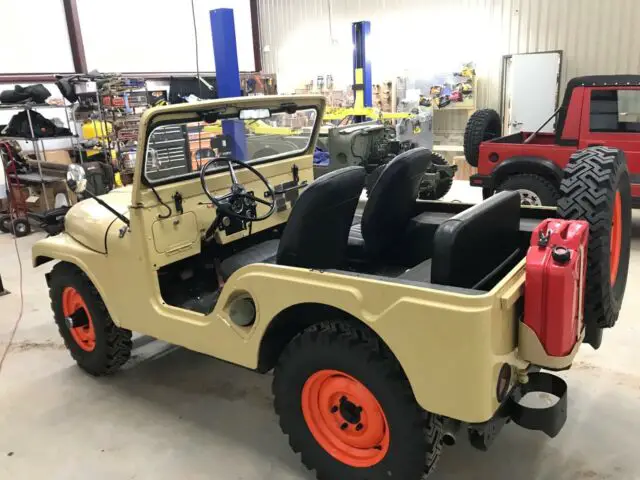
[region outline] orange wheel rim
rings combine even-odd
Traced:
[[[616,192],[612,220],[610,246],[610,281],[612,286],[614,285],[617,277],[619,266],[622,241],[622,208],[620,191]]]
[[[352,467],[367,468],[379,463],[387,454],[390,441],[390,433],[387,420],[383,410],[372,392],[360,382],[347,374],[334,370],[321,370],[312,375],[306,382],[302,391],[302,411],[308,427],[315,439],[325,451],[341,462]]]
[[[66,319],[70,318],[81,309],[84,310],[88,322],[86,325],[75,327],[70,326],[69,330],[72,337],[79,347],[85,351],[89,352],[95,350],[96,338],[93,323],[87,306],[82,297],[76,289],[72,287],[66,287],[62,293],[62,300],[63,314]]]

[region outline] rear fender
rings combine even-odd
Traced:
[[[563,177],[563,170],[552,162],[542,157],[524,156],[514,156],[500,163],[492,172],[493,183],[492,187],[494,188],[498,185],[505,179],[511,175],[524,173],[540,175],[550,181],[555,185],[559,185]]]

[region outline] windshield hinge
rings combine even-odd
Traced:
[[[293,164],[293,165],[291,168],[294,184],[297,184],[299,181],[299,167],[295,164]]]
[[[183,210],[183,197],[180,192],[176,192],[173,196],[174,201],[175,205],[175,208],[178,214],[182,215],[184,213]]]

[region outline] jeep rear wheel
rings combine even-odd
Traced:
[[[532,174],[520,174],[511,176],[499,184],[496,191],[517,191],[520,195],[522,205],[537,206],[556,206],[559,196],[559,190],[550,182],[541,176]]]
[[[464,137],[464,152],[467,162],[474,167],[478,167],[479,157],[479,149],[481,143],[501,136],[502,129],[500,116],[495,110],[489,109],[482,109],[473,113],[469,119],[465,128]]]
[[[276,368],[273,385],[276,412],[279,416],[281,428],[289,437],[293,450],[301,453],[302,461],[307,468],[316,470],[318,479],[358,480],[362,479],[379,480],[392,478],[415,480],[424,478],[433,471],[440,456],[442,443],[442,427],[440,417],[424,412],[417,404],[407,380],[394,357],[373,333],[338,322],[326,322],[307,329],[292,340],[281,357]]]
[[[599,346],[600,334],[597,329],[612,327],[617,320],[625,289],[627,279],[630,254],[631,232],[631,195],[629,175],[624,154],[620,150],[604,147],[591,147],[573,154],[565,170],[565,175],[560,187],[562,196],[558,203],[558,213],[561,218],[586,220],[590,225],[584,317],[587,328],[587,341],[595,347]]]
[[[99,294],[86,275],[73,265],[62,262],[54,266],[49,281],[51,305],[59,331],[72,357],[82,369],[95,376],[111,374],[120,368],[130,357],[132,346],[131,331],[117,327],[113,322]]]

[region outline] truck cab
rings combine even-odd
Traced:
[[[500,119],[496,111],[486,109],[477,111],[469,120],[465,133],[465,153],[468,162],[479,170],[470,179],[470,185],[482,187],[485,198],[497,191],[508,190],[520,191],[523,204],[552,206],[557,203],[563,169],[576,151],[595,146],[604,146],[622,150],[625,154],[632,184],[631,188],[634,206],[640,204],[640,75],[579,76],[568,82],[562,103],[555,113],[543,126],[555,119],[555,131],[551,133],[529,132],[519,132],[504,136],[500,135]]]

